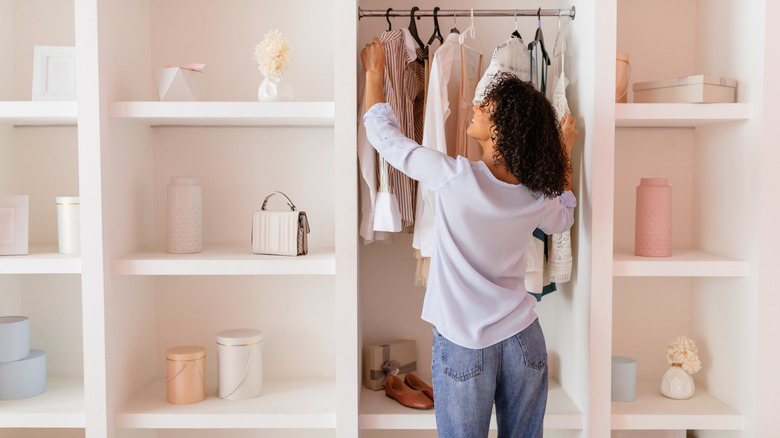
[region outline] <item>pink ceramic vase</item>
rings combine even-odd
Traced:
[[[641,182],[636,191],[635,254],[639,256],[662,257],[671,256],[671,218],[672,192],[666,178],[642,178]]]

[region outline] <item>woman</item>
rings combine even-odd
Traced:
[[[499,437],[541,437],[548,387],[547,353],[544,338],[534,310],[535,300],[524,288],[525,263],[523,258],[528,241],[537,227],[549,234],[562,232],[571,228],[576,201],[571,191],[569,151],[577,138],[574,118],[567,114],[558,129],[553,109],[546,98],[529,84],[509,75],[499,75],[492,83],[483,103],[474,107],[474,117],[466,133],[479,142],[483,151],[481,161],[472,162],[463,157],[453,158],[415,143],[399,132],[398,123],[383,93],[384,50],[377,38],[360,53],[366,73],[366,108],[364,122],[371,145],[393,166],[410,177],[423,183],[435,193],[435,240],[422,318],[434,325],[432,372],[437,426],[440,437],[485,437],[488,433],[492,408],[495,402]]]

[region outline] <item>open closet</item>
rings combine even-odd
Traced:
[[[400,339],[415,340],[418,375],[430,379],[432,330],[420,317],[425,288],[415,285],[417,266],[410,234],[396,234],[391,241],[366,244],[361,236],[360,170],[357,155],[361,79],[360,48],[388,29],[415,27],[420,42],[435,49],[456,28],[473,51],[482,50],[484,71],[496,46],[518,33],[526,45],[542,34],[548,56],[547,87],[555,85],[563,55],[569,108],[577,120],[579,139],[573,150],[574,190],[578,203],[571,235],[573,258],[572,278],[541,299],[536,309],[547,340],[551,382],[544,436],[586,438],[653,436],[738,438],[771,437],[780,429],[777,373],[780,300],[772,274],[780,264],[777,196],[773,177],[780,160],[772,122],[778,118],[779,32],[772,24],[780,5],[771,0],[608,0],[480,1],[292,0],[275,3],[245,0],[0,0],[0,195],[30,195],[29,255],[0,255],[0,314],[29,316],[32,348],[47,350],[47,393],[25,400],[0,400],[0,437],[173,438],[183,437],[382,438],[436,436],[434,412],[411,410],[362,385],[362,347]],[[216,332],[236,327],[263,330],[264,394],[252,400],[229,401],[216,398],[217,359]],[[251,215],[274,189],[284,191],[310,219],[309,254],[291,259],[251,254]],[[652,259],[633,256],[635,190],[641,177],[666,177],[673,189],[672,257]],[[196,177],[203,189],[203,252],[187,256],[166,253],[166,188],[173,177]],[[636,104],[631,83],[709,73],[738,80],[735,104]],[[33,46],[75,46],[78,90],[75,101],[32,100]],[[166,349],[181,345],[205,346],[207,399],[191,406],[166,403]],[[292,102],[257,102],[262,77],[252,56],[256,46],[271,29],[279,29],[294,50],[287,75],[296,93]],[[703,369],[695,375],[696,394],[691,400],[670,400],[658,394],[667,343],[680,334],[696,340]],[[154,74],[157,68],[204,62],[199,99],[192,102],[159,102]],[[55,196],[81,197],[81,255],[58,254]],[[611,356],[628,356],[637,360],[637,399],[633,402],[611,402]],[[615,104],[615,52],[631,54],[628,103]]]

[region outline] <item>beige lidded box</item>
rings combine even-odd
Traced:
[[[694,75],[692,76],[680,77],[673,79],[633,83],[634,96],[633,103],[736,103],[736,94],[737,80],[711,75]]]
[[[374,390],[379,390],[384,389],[384,380],[387,375],[403,376],[403,374],[416,371],[416,342],[413,340],[398,340],[390,342],[363,347],[363,384],[368,388]]]

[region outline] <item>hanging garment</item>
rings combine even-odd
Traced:
[[[422,142],[424,146],[455,157],[455,142],[457,126],[457,120],[453,113],[457,108],[460,88],[461,64],[460,46],[457,33],[450,33],[434,55],[431,63],[426,105]],[[430,258],[433,252],[434,224],[434,204],[433,193],[422,183],[418,183],[417,204],[416,202],[413,247],[418,260],[415,281],[416,285],[425,285],[430,264]]]
[[[488,86],[498,72],[507,72],[512,74],[524,81],[529,81],[531,77],[530,59],[529,59],[527,47],[521,38],[513,37],[497,46],[494,51],[490,64],[476,87],[473,104],[480,104],[483,102]]]
[[[456,139],[456,154],[463,156],[473,161],[477,161],[481,159],[481,147],[477,141],[466,134],[470,122],[473,117],[473,106],[474,92],[482,74],[482,64],[483,58],[482,53],[477,53],[461,44],[460,46],[461,58],[461,77],[458,104],[458,111]]]
[[[358,150],[362,176],[361,191],[361,218],[360,233],[366,244],[376,240],[387,240],[391,237],[383,233],[375,233],[373,228],[374,222],[393,222],[392,211],[376,211],[378,181],[388,180],[389,192],[396,196],[401,218],[401,231],[408,233],[413,232],[415,198],[416,194],[416,182],[382,161],[367,141],[364,130],[358,129]],[[404,28],[384,33],[379,37],[386,54],[386,64],[384,74],[384,93],[388,102],[397,114],[403,133],[411,138],[421,139],[422,121],[415,121],[415,117],[421,117],[419,110],[415,112],[415,99],[422,100],[424,71],[424,64],[421,68],[413,64],[417,57],[408,29]],[[386,215],[377,219],[376,215]],[[373,153],[373,160],[368,156]]]
[[[418,56],[412,44],[413,39],[406,28],[383,33],[379,38],[385,50],[386,60],[384,79],[384,94],[393,111],[400,114],[398,119],[401,127],[401,131],[411,139],[420,140],[422,133],[422,121],[418,120],[424,91],[424,65],[416,61]],[[398,200],[401,219],[401,232],[412,234],[413,230],[416,189],[416,182],[388,164],[380,161],[380,175],[384,168],[389,175],[391,193],[395,194]]]
[[[547,280],[552,283],[556,283],[560,284],[570,281],[572,268],[573,258],[572,254],[570,230],[557,234],[553,234],[547,241],[548,259]],[[558,123],[562,122],[564,115],[570,113],[565,91],[569,81],[565,74],[565,41],[562,45],[564,48],[560,55],[561,59],[560,66],[561,71],[553,88],[551,102],[556,114]]]
[[[392,234],[385,232],[374,231],[374,210],[378,188],[376,152],[367,139],[365,127],[363,123],[358,122],[357,146],[358,158],[361,176],[360,181],[360,207],[361,215],[359,233],[365,245],[377,241],[387,241],[392,238]],[[358,107],[358,121],[362,119],[362,115],[368,110],[365,106],[365,78],[362,74],[358,76],[358,98],[360,103]]]

